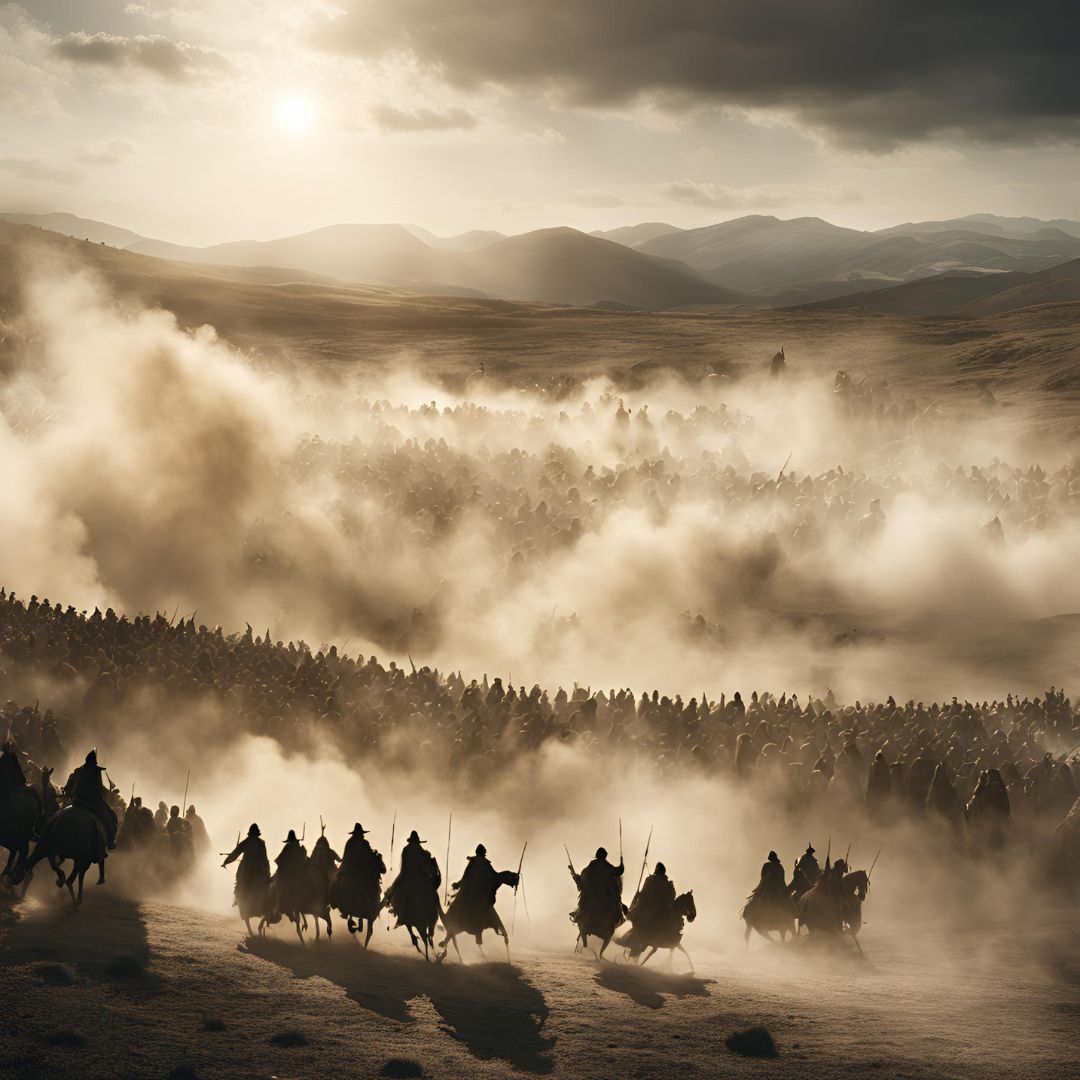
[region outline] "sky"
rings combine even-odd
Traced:
[[[0,0],[0,211],[69,211],[181,244],[274,238],[337,222],[407,222],[447,235],[481,227],[513,233],[556,224],[596,230],[651,220],[691,227],[752,213],[820,217],[860,229],[982,212],[1080,218],[1080,5],[1073,0],[664,0],[133,0]]]

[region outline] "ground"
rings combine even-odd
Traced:
[[[0,1051],[0,1077],[332,1077],[361,1076],[494,1077],[512,1074],[591,1077],[779,1076],[1030,1077],[1066,1075],[1080,1052],[1080,919],[1066,910],[1045,917],[1036,928],[925,926],[863,928],[864,960],[853,952],[757,943],[743,951],[740,926],[733,920],[730,949],[696,956],[695,976],[658,958],[645,970],[572,954],[570,934],[548,950],[516,949],[509,965],[493,940],[486,963],[467,948],[467,963],[427,964],[381,928],[366,954],[339,929],[333,943],[301,945],[280,927],[267,939],[250,941],[236,918],[158,903],[129,900],[96,889],[76,915],[51,900],[5,904],[0,922],[0,1007],[6,1020]],[[731,1034],[759,1025],[769,1030],[779,1052],[773,1060],[741,1056],[725,1046]],[[686,944],[695,952],[692,926]]]

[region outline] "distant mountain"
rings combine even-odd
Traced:
[[[637,248],[650,241],[666,235],[683,231],[677,227],[661,222],[649,222],[635,225],[624,226],[613,229],[593,231],[590,235],[616,242],[632,248]]]
[[[454,239],[460,247],[431,246],[410,227],[399,225],[339,225],[272,241],[242,241],[193,250],[154,242],[134,245],[130,250],[172,259],[204,263],[272,267],[297,267],[347,280],[398,285],[425,292],[459,294],[465,290],[508,299],[589,306],[603,300],[647,309],[688,305],[727,305],[747,301],[745,296],[707,281],[688,267],[632,251],[626,247],[567,228],[549,229],[493,240],[470,233]]]
[[[34,214],[11,212],[0,212],[0,219],[16,224],[30,225],[65,235],[98,243],[104,243],[115,247],[126,248],[135,243],[142,242],[146,239],[135,232],[105,223],[79,217],[71,214],[57,212],[41,214]]]
[[[510,297],[528,297],[550,303],[579,305],[614,304],[653,309],[692,305],[728,305],[745,303],[749,298],[740,292],[715,286],[681,263],[648,256],[616,243],[564,227],[540,230],[502,240],[470,256],[471,283],[489,293]]]
[[[407,224],[406,228],[416,237],[433,248],[461,251],[474,251],[505,238],[505,234],[491,230],[474,230],[449,237],[441,237],[419,226]]]
[[[974,317],[1008,312],[1043,304],[1080,301],[1080,258],[1073,261],[1033,273],[948,273],[907,283],[882,290],[871,291],[800,306],[818,310],[854,309],[894,315]]]
[[[545,229],[510,237],[485,229],[442,238],[419,226],[395,224],[341,224],[267,241],[237,241],[200,248],[145,238],[132,231],[62,213],[6,214],[0,217],[138,253],[181,262],[260,269],[264,280],[301,280],[304,275],[403,288],[430,295],[483,295],[512,300],[654,308],[694,305],[840,306],[839,299],[888,292],[903,283],[949,281],[949,285],[899,292],[879,301],[906,310],[948,313],[985,295],[971,274],[1033,274],[1080,257],[1080,222],[976,215],[959,219],[910,223],[874,232],[844,228],[812,216],[787,220],[756,214],[696,229],[681,229],[662,222],[646,222],[588,235],[570,228]]]
[[[805,299],[820,294],[822,289],[855,294],[879,284],[893,284],[960,270],[1035,271],[1080,256],[1080,240],[1060,231],[1021,239],[970,230],[930,230],[919,234],[891,231],[872,233],[838,227],[818,218],[779,219],[771,216],[749,216],[715,225],[662,236],[641,246],[643,253],[681,260],[717,284],[743,289],[771,303],[791,303],[803,293]]]

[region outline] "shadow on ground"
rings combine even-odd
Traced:
[[[129,990],[142,994],[159,991],[163,981],[149,972],[150,950],[146,927],[138,902],[115,897],[101,898],[78,909],[66,904],[34,909],[6,909],[0,919],[0,962],[7,966],[29,966],[44,986],[71,986],[85,980],[109,985],[119,991]]]
[[[427,997],[442,1020],[444,1029],[478,1060],[503,1060],[520,1070],[538,1074],[550,1073],[554,1067],[551,1051],[556,1041],[542,1034],[549,1012],[543,995],[513,966],[506,964],[459,965],[426,963],[417,959],[350,950],[325,950],[272,940],[248,938],[239,949],[288,969],[298,978],[321,977],[343,988],[349,998],[365,1009],[396,1021],[413,1022],[408,1002],[417,997]]]
[[[674,974],[627,964],[610,963],[601,965],[596,974],[595,981],[599,986],[627,996],[637,1004],[654,1009],[663,1008],[666,996],[679,998],[708,996],[708,985],[716,980],[701,978],[687,974]]]

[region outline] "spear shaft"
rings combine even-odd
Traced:
[[[451,841],[452,821],[453,814],[451,810],[449,817],[448,830],[447,851],[446,858],[444,884],[444,908],[448,902],[449,880],[449,865]]]
[[[639,879],[635,893],[635,898],[640,892],[642,882],[647,864],[648,855],[651,844],[651,839],[653,832],[653,827],[651,825],[644,854],[642,868],[639,877]]]

